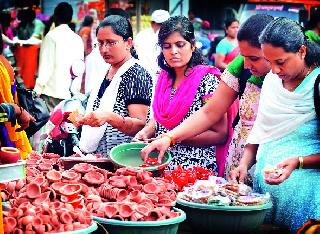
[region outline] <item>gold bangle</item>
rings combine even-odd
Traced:
[[[304,164],[304,160],[303,157],[299,156],[301,157],[298,157],[299,163],[299,169],[302,169]]]
[[[174,146],[177,142],[176,142],[175,138],[168,133],[163,133],[165,134],[161,134],[161,138],[166,137],[170,139],[170,146]]]

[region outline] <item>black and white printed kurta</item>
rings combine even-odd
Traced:
[[[213,171],[217,171],[216,158],[216,153],[215,146],[207,147],[196,147],[178,144],[170,149],[173,159],[169,165],[170,170],[173,170],[177,165],[181,165],[185,168],[191,167],[196,165],[212,169]],[[195,97],[191,106],[187,114],[181,122],[182,122],[195,112],[205,105],[205,101],[204,98],[206,95],[214,93],[219,83],[218,78],[212,74],[208,73],[208,74],[204,76],[197,90]],[[164,133],[170,131],[156,121],[156,135],[158,136]],[[175,91],[176,90],[172,89],[171,98],[173,97]]]
[[[152,78],[145,68],[136,63],[129,68],[126,72],[121,75],[121,80],[119,86],[117,97],[113,108],[113,112],[122,116],[127,117],[129,116],[128,109],[128,105],[133,104],[141,104],[145,105],[150,106],[152,90]],[[109,152],[113,147],[123,143],[127,143],[131,141],[132,137],[128,136],[121,132],[117,129],[108,124],[105,132],[99,143],[98,147],[95,153],[103,154],[105,157],[109,157]],[[96,110],[100,105],[100,100],[102,100],[98,97],[94,100],[93,110]],[[106,87],[109,85],[104,82],[100,86],[106,86],[105,88],[100,87],[100,91],[102,90],[104,92]]]

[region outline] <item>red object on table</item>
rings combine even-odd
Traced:
[[[212,171],[208,169],[199,166],[195,166],[191,168],[185,169],[183,169],[181,165],[179,165],[172,171],[165,171],[164,174],[164,178],[171,182],[175,183],[177,186],[179,191],[181,191],[183,187],[192,185],[198,180],[206,180],[211,176],[215,176],[216,174]]]

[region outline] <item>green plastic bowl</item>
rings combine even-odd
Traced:
[[[111,219],[107,219],[93,216],[93,219],[97,222],[103,225],[110,234],[176,234],[178,230],[179,224],[186,219],[186,215],[184,211],[174,207],[174,210],[179,212],[180,216],[170,219],[163,220],[159,221],[123,221]]]
[[[168,165],[172,159],[171,155],[168,151],[165,153],[161,164],[158,164],[154,166],[146,167],[139,167],[144,163],[140,155],[141,150],[147,145],[144,143],[137,142],[134,142],[130,143],[126,143],[118,145],[111,149],[110,154],[110,158],[113,163],[121,167],[130,167],[136,169],[143,169],[149,171],[155,171],[163,169],[168,166]],[[156,152],[152,152],[149,156],[149,157],[156,158],[158,157],[158,153]]]
[[[222,206],[203,204],[198,203],[190,202],[177,198],[177,203],[181,209],[185,211],[187,215],[187,221],[191,226],[195,230],[200,230],[204,233],[246,233],[254,231],[258,229],[263,223],[267,210],[273,206],[271,202],[262,205],[252,206]]]

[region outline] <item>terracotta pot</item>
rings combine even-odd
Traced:
[[[3,226],[4,224],[3,228],[5,233],[9,233],[13,232],[17,225],[17,222],[15,218],[11,217],[4,217],[3,220]]]
[[[48,171],[53,169],[51,168],[53,168],[51,164],[45,163],[40,163],[38,166],[39,170],[42,171]]]
[[[117,206],[110,205],[106,205],[105,207],[105,211],[104,212],[106,216],[106,217],[111,218],[112,218],[118,213],[118,209]]]
[[[51,188],[57,192],[60,192],[60,189],[65,185],[67,185],[65,183],[61,182],[56,182],[51,184]]]
[[[69,212],[65,211],[66,212],[61,213],[60,218],[61,222],[65,224],[71,224],[73,220],[72,217]]]
[[[92,171],[94,169],[92,165],[91,164],[83,163],[77,163],[79,164],[75,164],[72,169],[77,172],[82,173],[86,173]]]
[[[159,190],[157,184],[155,183],[148,183],[143,186],[143,190],[145,193],[154,194],[158,193]]]
[[[22,189],[22,188],[25,184],[26,183],[26,179],[19,179],[16,184],[16,185],[15,189],[18,190]]]
[[[83,178],[83,180],[90,184],[95,185],[99,185],[103,183],[104,183],[104,175],[102,173],[95,171],[91,171],[87,173],[86,173]]]
[[[51,170],[47,172],[46,176],[49,181],[53,182],[57,182],[61,180],[62,178],[62,176],[60,172],[55,170]]]
[[[39,185],[35,183],[31,183],[27,185],[27,191],[26,189],[27,196],[28,198],[33,199],[39,197],[41,193],[41,189]]]
[[[81,178],[81,175],[79,173],[72,171],[65,171],[62,173],[62,177],[68,180],[77,180]]]
[[[1,147],[0,152],[0,161],[2,164],[6,164],[15,163],[20,159],[21,159],[20,151],[16,148],[12,147]]]
[[[69,201],[71,201],[78,197],[78,195],[80,192],[82,188],[80,184],[67,184],[63,186],[59,189],[59,190],[61,194],[67,197]]]
[[[127,218],[131,216],[133,212],[132,205],[130,204],[131,205],[127,204],[121,204],[119,207],[119,215],[124,218]]]
[[[32,224],[35,218],[34,216],[27,215],[29,216],[25,216],[20,219],[19,222],[20,223],[26,226],[29,224],[33,225]],[[32,231],[32,228],[31,229]]]

